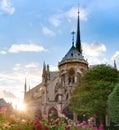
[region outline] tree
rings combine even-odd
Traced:
[[[115,123],[119,123],[119,84],[117,85],[116,86],[113,91],[109,96],[108,101],[108,106],[109,116],[112,122]]]
[[[105,115],[106,114],[107,104],[108,96],[112,91],[114,87],[117,83],[119,79],[119,76],[116,70],[115,71],[112,67],[102,64],[100,65],[98,65],[92,68],[91,68],[85,72],[84,73],[80,80],[80,82],[79,84],[74,91],[70,100],[70,104],[69,105],[72,111],[79,114],[94,115],[100,117]]]

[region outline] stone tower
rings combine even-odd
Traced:
[[[62,112],[66,115],[66,113],[64,112],[68,111],[69,107],[68,109],[68,103],[73,90],[74,90],[80,80],[80,78],[84,71],[86,71],[88,68],[88,62],[85,60],[83,54],[82,56],[82,51],[80,35],[80,23],[79,10],[78,12],[77,29],[76,42],[74,46],[74,32],[72,32],[73,37],[72,40],[72,45],[68,52],[67,53],[59,63],[58,65],[60,76],[60,80],[63,92],[64,93],[60,94],[60,98],[62,101],[60,102],[63,102],[62,108]]]
[[[72,45],[70,49],[67,53],[59,63],[58,66],[60,72],[61,80],[61,85],[67,87],[72,87],[76,86],[77,82],[79,81],[80,77],[84,71],[88,69],[88,62],[85,60],[83,55],[82,54],[81,42],[80,35],[80,25],[79,12],[78,10],[78,14],[77,29],[77,34],[76,43],[74,47],[74,32],[72,32],[73,36],[72,41]]]

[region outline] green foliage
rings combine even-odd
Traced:
[[[119,79],[119,75],[118,75],[117,71],[116,71],[109,66],[103,64],[94,67],[86,71],[83,75],[80,80],[80,82],[78,86],[75,90],[71,98],[70,103],[70,108],[75,112],[83,115],[83,114],[99,116],[104,115],[106,112],[108,96],[112,91],[114,87],[117,83]]]
[[[112,122],[117,123],[119,123],[119,84],[117,85],[116,86],[111,94],[109,95],[108,104],[109,115]]]

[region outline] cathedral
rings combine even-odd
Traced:
[[[43,64],[42,81],[41,83],[40,83],[36,86],[28,91],[25,90],[27,90],[26,86],[26,82],[25,81],[24,90],[24,101],[27,106],[27,110],[28,109],[31,111],[37,111],[43,116],[49,117],[49,115],[54,111],[59,117],[61,113],[66,115],[67,117],[71,118],[74,116],[73,115],[70,111],[69,107],[68,106],[70,97],[71,97],[73,91],[77,86],[81,76],[85,70],[86,71],[88,68],[88,62],[87,62],[82,54],[81,40],[80,37],[80,21],[79,10],[78,12],[77,24],[76,39],[76,43],[74,40],[74,32],[72,32],[72,45],[68,52],[66,54],[58,64],[58,71],[54,72],[51,72],[50,69],[49,65]]]

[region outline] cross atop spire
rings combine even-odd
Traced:
[[[80,12],[79,11],[79,2],[78,5],[78,16]]]
[[[79,9],[79,3],[78,5],[78,15],[77,28],[77,32],[76,45],[76,49],[82,54],[81,39],[80,38],[80,21],[79,12],[80,14]]]

